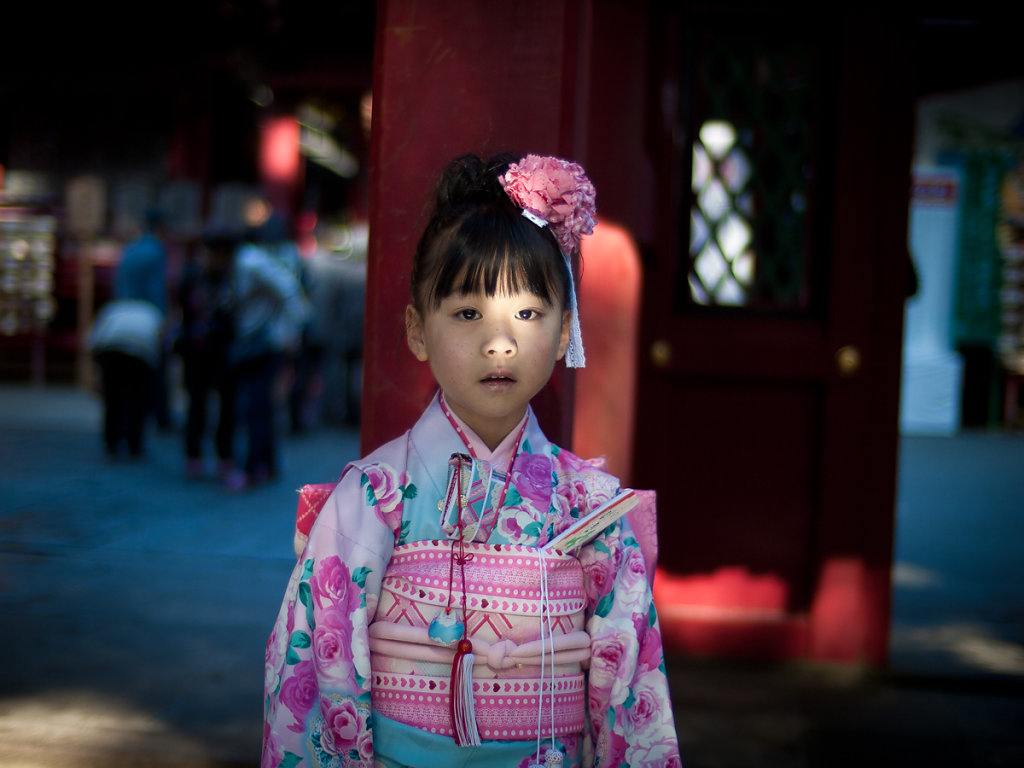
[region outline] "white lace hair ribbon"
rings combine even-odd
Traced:
[[[586,359],[582,341],[582,335],[579,317],[577,297],[570,256],[562,253],[569,276],[570,331],[569,342],[565,356],[566,366],[570,368],[583,368],[586,364]],[[528,209],[522,208],[522,215],[540,228],[546,227],[548,222]]]
[[[586,359],[582,341],[582,336],[578,308],[578,302],[569,257],[565,256],[566,265],[570,276],[569,284],[570,288],[571,318],[569,341],[565,356],[566,366],[570,368],[584,368],[586,364]]]

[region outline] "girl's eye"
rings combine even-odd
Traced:
[[[533,309],[522,309],[517,313],[517,317],[522,320],[529,320],[538,318],[540,314],[537,310]]]
[[[475,309],[467,308],[465,309],[461,309],[455,314],[459,319],[466,320],[473,320],[479,318],[479,313]]]

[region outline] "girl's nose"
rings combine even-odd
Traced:
[[[503,327],[497,327],[490,333],[485,341],[484,348],[485,356],[492,357],[509,356],[515,354],[517,347],[516,343],[511,333]]]

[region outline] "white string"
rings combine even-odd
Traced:
[[[545,566],[544,570],[545,576],[544,582],[545,586],[544,590],[542,611],[546,610],[549,639],[549,643],[551,650],[551,665],[550,696],[550,707],[551,727],[550,731],[551,749],[555,749],[555,675],[555,660],[553,626],[552,626],[550,602],[547,593],[547,575]]]
[[[537,741],[536,762],[539,766],[541,762],[540,754],[542,737],[543,692],[545,669],[545,645],[544,622],[544,609],[547,603],[547,576],[543,549],[538,549],[538,560],[540,564],[540,597],[541,601],[540,622],[541,662],[540,686],[537,722]]]

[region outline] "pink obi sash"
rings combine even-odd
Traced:
[[[474,646],[473,691],[477,728],[482,739],[535,740],[540,710],[543,737],[550,733],[552,702],[556,735],[576,734],[585,730],[586,697],[583,667],[590,661],[589,637],[583,628],[585,599],[582,567],[575,556],[543,552],[547,603],[543,610],[550,613],[551,631],[541,638],[542,591],[540,550],[527,546],[466,543],[465,552],[473,556],[465,565],[466,631]],[[454,612],[461,604],[464,589],[458,566],[452,570],[450,541],[422,541],[396,547],[385,575],[370,635],[373,707],[380,715],[434,733],[453,736],[450,719],[450,677],[454,649],[433,642],[428,635],[429,624],[449,604],[449,591]]]

